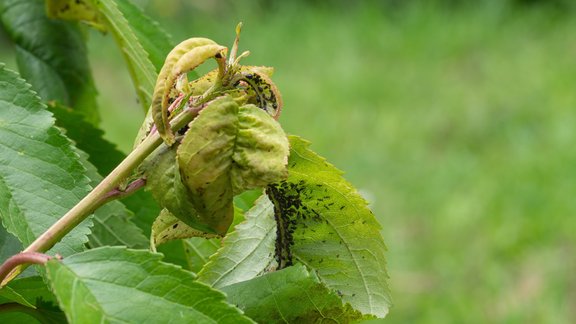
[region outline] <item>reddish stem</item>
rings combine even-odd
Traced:
[[[22,252],[7,259],[0,267],[0,282],[3,282],[6,276],[15,268],[20,265],[25,264],[39,264],[43,265],[49,260],[53,258],[48,255],[36,252]]]

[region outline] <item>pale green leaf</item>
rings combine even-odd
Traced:
[[[308,272],[304,266],[299,264],[282,270],[266,274],[257,278],[225,287],[221,289],[227,294],[229,302],[236,305],[245,312],[247,316],[260,323],[348,323],[357,321],[363,318],[361,313],[352,309],[349,304],[344,305],[336,292],[331,291],[321,283],[313,272]]]
[[[275,206],[275,217],[278,224],[278,234],[276,250],[282,266],[290,264],[293,259],[302,263],[317,273],[319,277],[329,288],[342,294],[343,301],[351,304],[353,308],[367,314],[383,317],[387,314],[390,302],[385,255],[386,247],[380,232],[381,227],[367,206],[367,202],[360,196],[354,187],[342,177],[342,172],[308,149],[309,144],[297,137],[290,136],[291,152],[289,162],[289,176],[287,180],[268,187],[267,193]]]
[[[0,0],[0,19],[7,34],[14,43],[16,51],[16,59],[20,73],[32,86],[44,101],[56,101],[68,106],[85,115],[89,122],[96,124],[99,120],[96,98],[97,92],[95,87],[87,57],[87,50],[82,32],[75,23],[51,19],[46,16],[44,0]]]
[[[210,228],[204,225],[190,200],[190,195],[182,182],[180,172],[177,165],[176,158],[176,150],[165,146],[161,146],[147,158],[141,167],[147,178],[146,189],[151,191],[154,198],[161,206],[188,225],[196,229],[206,232],[214,232]]]
[[[89,180],[84,174],[85,170],[74,150],[70,141],[55,127],[53,118],[30,87],[15,73],[0,66],[0,215],[7,230],[16,236],[25,245],[29,244],[70,209],[90,191]],[[51,253],[58,253],[65,256],[84,250],[91,221],[85,221],[73,230],[51,249]]]
[[[214,287],[219,288],[250,279],[275,268],[275,262],[273,257],[276,234],[276,224],[273,215],[273,205],[266,196],[262,196],[256,203],[254,207],[245,214],[245,221],[236,226],[233,231],[223,239],[222,246],[216,253],[210,257],[209,261],[198,274],[198,280]]]
[[[152,225],[152,232],[151,243],[154,247],[166,242],[173,240],[184,239],[194,237],[204,237],[208,238],[215,237],[218,235],[204,233],[204,232],[193,228],[187,225],[168,211],[167,209],[163,209]]]
[[[218,235],[204,233],[190,227],[174,216],[164,209],[153,224],[152,231],[151,245],[156,245],[158,252],[164,253],[166,261],[177,264],[196,273],[200,271],[210,256],[216,252],[221,245],[221,240]],[[234,224],[240,224],[244,219],[244,215],[241,209],[235,208]],[[174,240],[181,240],[173,244]]]
[[[55,294],[70,323],[100,323],[105,322],[120,323],[250,323],[251,321],[226,302],[223,294],[195,281],[195,275],[173,265],[160,262],[161,255],[139,250],[130,250],[119,247],[103,247],[77,254],[61,261],[51,260],[45,266]]]
[[[200,238],[191,238],[183,240],[184,248],[184,252],[188,262],[188,269],[193,272],[198,273],[204,266],[208,261],[211,256],[221,247],[221,239],[215,238],[210,239]]]
[[[184,183],[191,193],[192,202],[202,221],[214,229],[218,233],[225,233],[232,222],[233,216],[232,200],[234,195],[249,189],[254,189],[285,178],[288,147],[286,136],[278,123],[264,111],[253,105],[239,106],[229,95],[217,99],[201,111],[198,117],[191,122],[182,142],[178,148],[177,156]]]
[[[66,20],[81,21],[103,32],[106,32],[106,28],[103,24],[101,15],[95,7],[94,3],[90,0],[46,0],[46,9],[47,15],[51,18],[56,18]]]

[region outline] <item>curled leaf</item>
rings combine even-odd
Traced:
[[[187,225],[168,211],[167,209],[163,209],[152,225],[151,244],[152,249],[154,250],[156,246],[169,241],[174,240],[196,237],[209,238],[213,238],[218,237],[218,235],[212,234],[208,234],[202,231],[193,228]]]
[[[182,182],[179,169],[176,160],[176,149],[162,146],[147,159],[141,167],[146,177],[147,181],[146,188],[151,191],[154,198],[161,206],[188,225],[196,229],[206,232],[215,232],[210,227],[206,226],[199,217],[191,201],[191,198],[186,188]]]
[[[223,96],[215,100],[200,112],[199,116],[191,122],[187,131],[177,152],[178,161],[184,182],[191,194],[192,202],[199,215],[200,219],[219,233],[225,233],[233,219],[232,197],[246,190],[265,186],[270,183],[278,181],[287,176],[286,166],[288,153],[288,142],[286,136],[278,123],[262,110],[253,105],[239,106],[231,96]]]
[[[253,98],[254,96],[253,102],[249,101],[249,103],[253,103],[276,119],[278,119],[283,105],[283,102],[279,91],[268,75],[267,70],[259,69],[261,67],[256,67],[253,69],[246,69],[246,71],[241,74],[241,80],[247,83],[249,87],[248,91],[254,92]]]
[[[172,89],[176,84],[178,77],[194,69],[211,57],[219,56],[226,48],[216,44],[211,40],[203,38],[193,38],[180,44],[170,52],[160,73],[157,80],[152,100],[152,114],[154,121],[159,133],[168,145],[174,144],[174,136],[169,128],[168,113],[169,100],[171,96]]]

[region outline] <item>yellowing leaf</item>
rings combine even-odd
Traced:
[[[232,222],[233,216],[232,197],[246,190],[265,186],[270,183],[278,181],[286,177],[286,167],[288,151],[288,143],[285,135],[279,124],[264,111],[253,105],[239,106],[229,95],[217,99],[201,111],[198,117],[191,123],[177,152],[177,157],[184,182],[191,194],[192,202],[202,221],[221,234],[225,233]]]
[[[173,240],[197,237],[211,238],[218,237],[218,235],[212,234],[208,234],[202,231],[193,228],[187,225],[168,211],[167,209],[163,209],[152,225],[151,244],[153,248],[163,243]]]
[[[162,207],[167,209],[173,215],[188,225],[196,229],[206,232],[214,232],[210,227],[203,223],[191,202],[191,196],[182,182],[179,169],[176,160],[176,149],[161,146],[144,162],[141,168],[143,169],[147,179],[147,184],[146,188],[151,191],[154,198]]]

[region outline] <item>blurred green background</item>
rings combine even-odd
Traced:
[[[572,1],[391,1],[313,1],[151,0],[138,2],[179,41],[192,36],[205,36],[224,44],[232,44],[236,22],[245,22],[240,49],[253,52],[243,63],[276,67],[274,79],[283,94],[285,105],[281,120],[287,132],[312,140],[312,148],[346,172],[346,176],[368,198],[383,227],[382,232],[388,246],[388,266],[394,305],[385,323],[576,323],[576,111],[576,13]],[[91,31],[89,47],[107,137],[127,152],[143,117],[118,50],[110,37]],[[3,48],[0,59],[15,67],[10,49]]]

